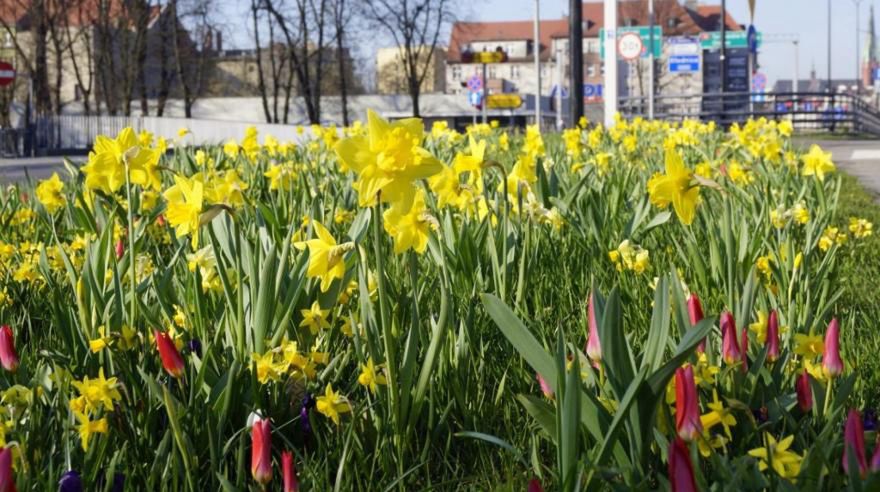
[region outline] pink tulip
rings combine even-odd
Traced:
[[[771,310],[767,322],[767,336],[766,340],[767,354],[767,358],[771,363],[779,358],[779,337],[778,316],[776,310]]]
[[[670,445],[668,456],[668,465],[669,479],[671,486],[672,492],[698,492],[695,479],[693,468],[687,446],[681,438],[676,438]]]
[[[533,478],[528,482],[527,492],[544,492],[544,490],[540,482],[537,478]]]
[[[296,473],[293,454],[289,451],[284,451],[282,455],[283,491],[284,492],[299,492],[299,485]]]
[[[840,375],[844,369],[844,363],[841,358],[840,354],[839,339],[839,323],[835,317],[829,325],[825,337],[825,348],[823,358],[823,367],[826,375],[833,378]]]
[[[252,475],[255,481],[264,485],[271,481],[273,472],[272,467],[271,442],[271,424],[270,420],[257,417],[253,423],[252,432],[252,456],[251,469]]]
[[[588,318],[589,334],[586,348],[586,352],[588,356],[595,365],[598,365],[602,359],[602,352],[594,306],[594,293],[591,292],[589,296],[588,307]]]
[[[123,239],[119,239],[116,244],[115,250],[116,256],[117,259],[121,259],[124,254],[125,249],[125,245]]]
[[[867,471],[867,467],[862,419],[858,410],[851,409],[848,415],[845,426],[844,435],[844,451],[842,461],[844,470],[848,473],[849,459],[849,453],[851,448],[856,454],[856,460],[859,466],[859,472],[863,477]]]
[[[15,349],[14,336],[11,328],[7,325],[2,325],[0,328],[0,365],[6,370],[10,372],[15,372],[19,366],[19,358]]]
[[[163,366],[170,375],[175,378],[179,378],[184,374],[185,366],[183,359],[178,350],[174,342],[168,334],[154,329],[154,336]]]
[[[799,406],[804,413],[809,412],[813,406],[813,396],[808,372],[804,369],[802,373],[796,378],[796,393]]]
[[[694,292],[687,298],[687,305],[690,322],[692,326],[696,326],[704,317],[704,315],[699,297]],[[696,351],[703,354],[706,342],[705,337],[699,344]]]
[[[675,375],[676,403],[676,428],[679,436],[686,441],[691,441],[697,438],[702,432],[702,426],[700,415],[698,396],[694,378],[693,367],[689,364],[682,368],[678,368]]]
[[[554,391],[543,377],[538,373],[536,373],[536,378],[538,382],[542,392],[547,399],[553,399],[554,395]]]
[[[742,357],[737,339],[737,335],[735,321],[731,313],[726,311],[721,314],[720,325],[722,336],[722,355],[725,362],[730,365],[735,364]]]
[[[875,444],[875,446],[871,461],[871,471],[876,472],[880,471],[880,434],[878,434]]]
[[[0,453],[0,492],[16,492],[16,489],[12,464],[12,453],[10,448],[4,447]]]

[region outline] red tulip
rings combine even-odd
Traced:
[[[880,434],[878,434],[875,444],[875,446],[871,461],[871,471],[876,472],[880,471]]]
[[[688,449],[684,441],[680,438],[676,438],[670,445],[668,456],[668,465],[669,479],[671,486],[673,492],[697,492],[698,490],[695,480],[694,473]]]
[[[589,334],[586,348],[586,352],[588,356],[595,365],[601,362],[602,358],[601,342],[599,337],[594,305],[594,293],[591,292],[589,296],[588,305],[588,320]]]
[[[686,441],[691,441],[697,438],[702,432],[702,425],[700,417],[699,403],[692,366],[688,364],[683,368],[678,368],[675,375],[676,403],[676,428],[679,436]]]
[[[119,239],[116,244],[115,249],[116,257],[117,259],[121,259],[124,254],[125,249],[125,245],[123,239]]]
[[[779,337],[778,316],[776,310],[771,310],[767,322],[767,336],[766,340],[767,354],[767,358],[771,363],[779,358]]]
[[[536,373],[536,378],[538,382],[542,392],[547,399],[553,399],[554,395],[554,391],[543,377],[538,373]]]
[[[722,336],[722,353],[725,363],[732,365],[741,359],[742,357],[737,339],[737,335],[735,321],[731,313],[726,311],[721,314],[720,325]]]
[[[15,372],[19,366],[19,359],[15,348],[14,337],[12,330],[8,325],[0,326],[0,363],[4,369],[11,372]]]
[[[271,481],[272,477],[271,430],[271,424],[270,420],[257,417],[253,423],[252,432],[252,456],[251,469],[252,475],[255,481],[261,484],[266,484]]]
[[[296,473],[293,454],[289,451],[283,451],[282,456],[283,488],[283,492],[298,492],[299,488],[299,485]]]
[[[796,378],[796,391],[798,403],[803,412],[809,412],[813,406],[813,396],[808,372],[804,369],[802,373]]]
[[[859,466],[859,472],[863,477],[867,471],[867,467],[862,419],[858,410],[851,409],[848,415],[845,426],[844,435],[844,451],[842,461],[844,470],[848,473],[849,453],[851,448],[856,454],[856,460]]]
[[[184,374],[185,365],[182,357],[170,336],[166,333],[154,329],[154,335],[162,362],[165,369],[172,377],[179,378]]]
[[[12,453],[10,448],[4,447],[0,453],[0,492],[16,492],[16,488],[14,479],[14,475],[12,465]]]
[[[825,348],[823,358],[823,366],[825,374],[829,377],[835,377],[840,375],[844,369],[844,364],[840,356],[839,337],[839,324],[836,318],[833,318],[826,332],[824,344]]]
[[[704,317],[704,316],[700,300],[696,294],[692,293],[687,300],[687,305],[690,322],[692,326],[696,326]],[[705,338],[698,344],[697,351],[701,353],[705,351],[706,341]]]
[[[529,481],[527,489],[527,492],[544,492],[544,490],[540,482],[537,478],[534,478]]]

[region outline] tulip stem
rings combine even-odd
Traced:
[[[385,352],[385,359],[387,374],[387,384],[392,421],[396,431],[399,431],[399,424],[397,384],[396,345],[393,330],[389,318],[387,294],[384,271],[385,264],[382,252],[382,225],[381,202],[377,194],[377,202],[373,210],[374,215],[373,222],[373,242],[376,265],[376,270],[381,327]]]
[[[828,421],[828,413],[830,405],[833,383],[833,378],[829,376],[828,383],[826,389],[825,400],[823,410],[823,417]]]
[[[134,228],[132,207],[130,169],[127,158],[123,157],[125,160],[125,165],[127,212],[128,228],[127,232],[129,245],[129,271],[131,291],[130,306],[130,314],[129,325],[132,330],[136,330],[136,285],[137,281],[136,277]]]

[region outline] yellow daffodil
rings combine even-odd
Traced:
[[[190,235],[192,236],[191,242],[193,248],[197,248],[202,208],[204,200],[204,184],[200,181],[180,176],[174,176],[175,185],[166,190],[163,195],[167,203],[167,209],[165,215],[170,225],[175,228],[176,236],[180,238]]]
[[[97,331],[98,331],[99,337],[95,339],[91,339],[89,342],[90,351],[93,353],[99,352],[110,345],[111,339],[109,336],[105,336],[105,331],[106,331],[104,326],[100,326]]]
[[[303,250],[308,246],[309,254],[309,265],[306,273],[309,278],[321,278],[320,288],[322,292],[328,291],[334,279],[343,279],[345,272],[344,254],[354,248],[354,243],[349,242],[339,245],[327,229],[319,222],[313,221],[316,238],[305,241],[295,242],[294,246],[298,249]]]
[[[121,400],[121,395],[117,387],[117,378],[105,378],[102,367],[97,378],[91,379],[87,376],[81,381],[73,381],[72,384],[84,399],[85,409],[89,411],[103,407],[107,411],[113,411],[113,402]]]
[[[813,359],[824,353],[824,338],[820,335],[810,335],[798,333],[794,335],[794,342],[795,344],[794,353],[802,356],[808,359]]]
[[[719,401],[717,390],[713,388],[713,400],[706,405],[711,411],[701,416],[701,422],[704,429],[710,429],[717,425],[721,425],[728,438],[732,438],[730,427],[735,426],[737,422],[730,409],[725,407],[723,402]]]
[[[106,434],[108,431],[108,424],[106,418],[102,418],[92,421],[86,413],[74,412],[75,417],[79,421],[78,430],[81,440],[82,449],[87,452],[88,450],[90,440],[93,434]]]
[[[855,238],[864,238],[872,235],[873,224],[865,219],[862,218],[850,217],[849,222],[849,230]]]
[[[817,144],[812,144],[808,153],[803,156],[803,162],[802,174],[805,176],[816,176],[820,181],[824,181],[825,174],[834,172],[836,168],[831,159],[831,152],[824,152]]]
[[[781,477],[790,480],[796,478],[800,472],[801,464],[804,457],[790,450],[789,449],[794,439],[793,435],[778,441],[769,433],[764,433],[765,447],[756,448],[748,451],[749,455],[759,459],[759,468],[762,472],[772,465],[773,470]]]
[[[40,182],[35,189],[35,193],[37,198],[50,214],[54,214],[59,209],[65,206],[67,202],[63,192],[64,184],[60,179],[57,173],[53,173],[51,177]]]
[[[332,384],[327,384],[325,394],[316,398],[316,408],[318,412],[331,419],[336,425],[340,425],[340,414],[350,412],[351,408],[350,404],[342,397],[332,389]]]
[[[400,254],[411,248],[417,253],[421,254],[426,250],[430,231],[439,228],[436,219],[428,213],[424,201],[424,193],[420,190],[416,193],[410,209],[403,209],[401,205],[395,204],[383,213],[384,220],[383,225],[386,231],[394,240],[394,252]]]
[[[327,319],[330,310],[322,310],[318,301],[314,301],[309,309],[303,309],[300,311],[303,318],[298,327],[307,327],[311,331],[312,335],[316,335],[321,329],[327,329],[331,327]]]
[[[372,357],[370,357],[367,362],[361,366],[361,372],[358,378],[358,383],[369,388],[371,393],[375,394],[378,388],[378,385],[386,385],[387,383],[385,376],[381,374],[381,366],[377,366],[375,365]]]
[[[692,183],[692,173],[685,167],[682,158],[676,150],[667,150],[665,156],[665,166],[666,174],[657,174],[648,181],[648,189],[651,201],[656,207],[665,208],[671,203],[680,221],[686,225],[690,225],[693,221],[699,199],[699,188],[696,183]]]
[[[335,150],[340,160],[359,176],[353,185],[358,194],[359,205],[363,207],[372,205],[381,191],[381,201],[395,204],[404,212],[408,211],[415,197],[416,189],[412,181],[431,177],[442,169],[442,164],[420,145],[425,135],[422,120],[418,118],[410,118],[390,123],[370,110],[368,114],[368,137],[354,136],[339,141],[335,146]]]

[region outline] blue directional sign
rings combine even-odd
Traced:
[[[675,55],[668,57],[669,73],[687,73],[698,72],[700,69],[700,59],[699,55]]]
[[[748,26],[747,33],[747,45],[748,49],[751,54],[757,54],[758,46],[759,43],[758,38],[758,34],[753,24]]]
[[[589,99],[593,100],[597,100],[602,98],[603,88],[602,84],[584,84],[583,97]]]

